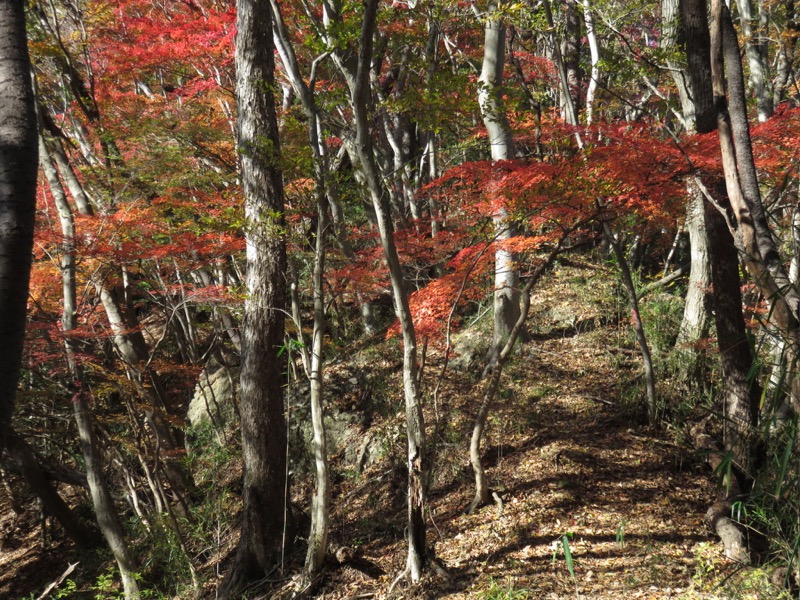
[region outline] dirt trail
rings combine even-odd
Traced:
[[[531,597],[580,595],[591,598],[668,597],[684,593],[690,586],[697,545],[710,540],[701,518],[713,494],[704,469],[670,441],[617,412],[612,404],[620,401],[602,387],[610,381],[594,369],[591,374],[583,371],[579,357],[592,355],[594,348],[583,346],[579,338],[544,341],[537,346],[531,367],[543,375],[537,389],[546,391],[544,397],[519,397],[502,408],[495,423],[525,423],[528,429],[507,435],[495,433],[495,440],[511,437],[507,448],[496,442],[491,448],[499,454],[492,475],[505,503],[502,512],[491,506],[478,515],[457,517],[452,523],[456,543],[439,553],[448,564],[463,566],[478,579],[453,597],[469,597],[475,588],[485,589],[486,578],[493,578],[499,587],[529,590]],[[574,563],[575,579],[571,578],[562,546],[565,534]]]
[[[592,327],[600,315],[582,315],[584,326],[541,328],[503,376],[503,388],[490,421],[483,451],[491,483],[503,501],[503,507],[489,506],[470,516],[462,512],[472,498],[471,471],[465,466],[470,422],[478,404],[480,389],[464,385],[464,373],[451,373],[450,382],[452,428],[461,431],[438,458],[440,475],[432,493],[428,535],[436,545],[436,554],[451,573],[451,582],[435,575],[417,591],[401,587],[396,597],[489,598],[710,598],[693,589],[692,579],[705,552],[717,552],[702,517],[715,494],[702,461],[671,441],[663,431],[645,427],[622,408],[620,379],[635,379],[640,368],[635,352],[613,347],[625,332],[615,326]],[[362,555],[387,571],[376,580],[349,567],[333,574],[325,588],[325,598],[348,597],[371,593],[380,597],[403,566],[404,544],[396,519],[403,519],[402,477],[394,476],[394,513],[373,512],[371,517],[356,516],[368,507],[364,501],[392,493],[372,480],[361,483],[362,493],[350,491],[357,503],[334,509],[335,518],[357,539],[363,539]],[[540,307],[557,295],[569,313],[570,290],[558,289],[557,281],[538,299]],[[571,578],[563,547],[563,536],[567,536],[575,577]],[[382,526],[396,538],[393,544],[378,536]]]

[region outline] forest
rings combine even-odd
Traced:
[[[800,598],[800,61],[796,61],[800,6],[791,0],[0,0],[0,596],[14,599],[77,598],[484,598]]]

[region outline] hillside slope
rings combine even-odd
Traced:
[[[629,328],[625,303],[614,291],[614,273],[601,265],[565,263],[553,270],[535,293],[530,322],[530,338],[506,369],[482,447],[492,488],[502,502],[469,515],[464,512],[474,494],[467,456],[472,423],[480,399],[479,362],[470,362],[470,352],[477,358],[483,338],[479,323],[461,337],[456,346],[461,352],[443,378],[434,407],[431,392],[426,395],[429,439],[437,440],[437,456],[428,516],[428,540],[442,566],[415,588],[399,581],[388,598],[599,598],[775,598],[779,591],[770,587],[763,572],[745,571],[723,561],[720,549],[702,519],[715,494],[710,474],[701,457],[679,443],[680,435],[643,425],[638,407],[643,395],[639,379],[640,364]],[[406,512],[402,398],[397,341],[375,342],[349,354],[351,360],[330,364],[329,411],[361,415],[351,420],[360,440],[378,440],[363,471],[352,464],[360,458],[350,448],[333,455],[332,543],[340,552],[315,594],[327,599],[384,598],[405,563],[404,521]],[[71,563],[80,560],[65,542],[41,550],[35,506],[30,505],[16,522],[4,498],[0,526],[10,543],[0,553],[0,598],[35,597]],[[212,597],[235,541],[236,481],[240,468],[230,463],[215,485],[226,487],[208,501],[223,502],[230,519],[201,570],[207,596]],[[80,566],[74,575],[89,598],[97,596],[98,572],[82,572]],[[273,597],[286,590],[289,580],[276,575],[255,597]],[[441,354],[430,350],[426,388],[433,391],[441,364]],[[300,475],[293,489],[296,504],[306,505],[311,482]],[[659,384],[667,404],[681,401],[668,381]],[[289,562],[302,560],[302,550],[287,557]],[[98,597],[114,597],[111,589]]]

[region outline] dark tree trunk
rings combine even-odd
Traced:
[[[565,0],[562,8],[565,30],[565,34],[562,46],[562,51],[570,98],[576,112],[580,112],[583,74],[580,64],[581,44],[581,21],[576,0]]]
[[[687,228],[690,234],[691,254],[691,271],[684,315],[677,343],[687,347],[692,355],[686,370],[687,375],[696,376],[699,363],[698,351],[693,346],[707,334],[712,299],[710,289],[711,267],[709,263],[709,244],[704,215],[704,199],[697,185],[689,181],[688,188],[689,200],[687,206]],[[710,67],[710,40],[707,22],[708,15],[705,0],[682,0],[680,4],[682,25],[687,57],[687,73],[691,91],[693,128],[698,133],[707,133],[716,129],[716,113],[714,109]]]
[[[287,507],[286,450],[287,435],[283,396],[285,361],[279,355],[284,335],[284,318],[286,287],[286,261],[284,205],[277,120],[273,93],[274,69],[272,26],[272,11],[268,0],[239,0],[236,45],[238,136],[246,221],[247,296],[242,327],[242,357],[240,409],[244,471],[242,529],[235,560],[222,587],[225,595],[232,595],[252,580],[261,578],[280,560],[284,545],[292,536],[286,536]]]
[[[708,234],[714,296],[714,315],[725,393],[724,448],[733,453],[734,460],[741,472],[749,472],[750,457],[749,440],[752,434],[752,427],[756,423],[760,396],[760,387],[751,375],[754,358],[746,332],[746,327],[743,315],[738,253],[724,217],[712,206],[706,204],[705,219]]]
[[[710,39],[708,27],[708,15],[706,0],[682,0],[680,4],[682,24],[687,56],[687,68],[694,106],[695,118],[695,128],[698,133],[706,133],[716,129],[716,114],[711,83],[710,50]]]
[[[4,446],[11,419],[20,371],[25,325],[33,241],[38,155],[37,128],[25,28],[24,3],[20,0],[0,0],[0,448]]]
[[[47,512],[57,519],[69,537],[82,549],[89,549],[92,545],[92,534],[80,521],[61,497],[42,468],[33,450],[22,437],[12,431],[7,435],[8,449],[16,465],[32,492],[38,496]]]

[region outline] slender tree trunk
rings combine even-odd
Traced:
[[[75,202],[79,214],[86,215],[93,215],[95,211],[87,193],[78,179],[76,174],[67,156],[59,139],[56,137],[48,147],[61,175]],[[45,122],[45,108],[40,105],[39,112]],[[42,136],[47,128],[44,122],[42,124]]]
[[[594,101],[597,88],[599,84],[600,73],[599,64],[600,58],[599,47],[595,30],[594,17],[591,4],[591,0],[582,0],[584,13],[584,19],[586,31],[586,35],[590,51],[591,68],[589,81],[586,94],[586,120],[587,126],[592,124],[594,107]]]
[[[778,57],[773,94],[773,106],[777,107],[784,99],[786,90],[791,78],[795,59],[797,40],[800,35],[800,25],[796,11],[796,5],[795,0],[784,0],[781,4],[785,21],[785,32],[779,43]]]
[[[127,545],[122,528],[118,520],[115,508],[103,470],[102,460],[93,427],[90,409],[84,391],[79,389],[72,399],[76,423],[83,455],[91,498],[98,524],[119,567],[126,600],[134,600],[139,598],[140,594],[135,575],[137,571],[137,564]]]
[[[285,546],[293,537],[286,532],[288,509],[286,458],[287,431],[283,395],[285,360],[278,355],[283,342],[286,286],[286,259],[284,205],[277,120],[273,93],[274,71],[272,24],[273,18],[269,0],[239,0],[237,4],[237,33],[236,46],[238,137],[246,222],[247,296],[242,327],[242,353],[240,410],[244,469],[242,530],[234,562],[221,587],[222,596],[228,597],[240,591],[248,582],[263,577],[281,558]]]
[[[513,146],[511,129],[501,102],[501,91],[505,61],[505,24],[500,18],[488,18],[485,25],[483,65],[479,81],[478,98],[484,122],[488,132],[492,161],[496,163],[513,158]],[[494,331],[493,342],[487,358],[487,369],[494,365],[519,315],[520,308],[519,275],[515,267],[512,254],[502,246],[504,242],[514,236],[516,232],[502,198],[498,194],[495,203],[494,225],[496,242],[499,246],[495,253]]]
[[[620,244],[614,235],[607,223],[603,224],[606,239],[611,246],[619,265],[621,275],[628,294],[631,308],[631,317],[643,360],[647,395],[647,413],[649,422],[655,425],[658,415],[658,408],[655,383],[655,375],[650,352],[640,314],[638,302],[638,297],[627,260]]]
[[[0,448],[5,446],[6,435],[9,429],[20,372],[25,324],[33,241],[38,158],[37,153],[37,131],[24,17],[24,3],[19,0],[0,0]]]
[[[753,7],[750,0],[737,0],[736,4],[739,10],[740,22],[744,39],[745,51],[749,67],[749,84],[756,99],[758,120],[763,122],[773,115],[774,109],[772,102],[772,92],[770,84],[767,39],[765,31],[767,25],[765,16],[760,8],[756,11],[759,13],[755,32],[753,26],[754,22]]]
[[[403,383],[406,411],[408,462],[408,554],[406,571],[412,582],[419,582],[427,559],[426,530],[424,519],[425,494],[424,483],[428,466],[425,450],[425,427],[419,390],[416,335],[398,252],[394,240],[394,227],[388,193],[382,182],[375,160],[367,107],[369,96],[369,73],[373,52],[373,38],[376,25],[378,0],[365,0],[361,32],[357,50],[353,49],[348,59],[337,53],[333,56],[347,81],[356,132],[354,146],[377,219],[384,254],[389,270],[395,313],[399,321],[403,342]],[[326,19],[331,22],[339,18],[330,5],[326,5]]]
[[[75,343],[71,336],[77,325],[77,307],[74,216],[47,149],[44,139],[40,135],[39,140],[40,162],[50,187],[56,207],[62,232],[61,255],[60,265],[62,282],[63,305],[62,310],[62,328],[65,338],[65,347],[69,370],[78,388],[72,399],[76,423],[81,444],[91,498],[99,527],[119,567],[126,599],[137,599],[140,593],[135,575],[137,568],[136,561],[126,542],[103,469],[102,459],[93,426],[93,421],[83,385],[80,366],[77,361]]]
[[[327,549],[329,522],[329,503],[330,499],[326,435],[323,406],[323,370],[324,366],[323,345],[323,337],[325,329],[324,281],[325,257],[325,241],[327,225],[327,210],[324,189],[317,189],[318,221],[315,258],[312,277],[314,300],[313,304],[314,322],[312,334],[310,374],[310,394],[313,437],[313,447],[316,481],[312,504],[311,527],[308,539],[308,550],[306,558],[306,571],[311,578],[321,573]]]
[[[324,276],[326,253],[326,240],[328,233],[328,166],[320,133],[320,122],[312,78],[310,84],[303,78],[277,1],[271,0],[274,19],[274,37],[285,71],[302,103],[307,119],[309,143],[314,161],[315,193],[317,205],[317,227],[315,245],[315,257],[312,276],[313,300],[313,329],[308,369],[313,437],[313,447],[316,481],[312,499],[311,522],[305,566],[306,576],[310,579],[317,577],[323,569],[328,543],[330,499],[326,433],[324,419],[323,396],[324,373],[323,338],[326,326],[324,286]],[[302,337],[302,330],[297,333]]]
[[[510,357],[517,339],[524,327],[529,313],[531,291],[561,252],[563,243],[569,237],[566,231],[563,236],[544,261],[538,265],[536,269],[531,275],[521,293],[522,305],[519,315],[492,369],[491,374],[485,385],[482,401],[476,416],[470,441],[469,456],[475,479],[475,497],[466,511],[472,514],[476,509],[489,503],[491,495],[486,474],[482,464],[481,455],[481,444],[487,421],[494,399],[499,388],[503,367]]]
[[[573,102],[570,91],[569,78],[568,72],[563,58],[560,45],[556,37],[555,29],[555,25],[549,0],[543,0],[543,4],[547,23],[549,30],[549,36],[553,52],[553,56],[559,75],[561,96],[564,108],[565,120],[567,124],[577,127],[579,122],[577,105]],[[580,134],[576,129],[575,134],[576,142],[579,148],[583,149],[583,142]]]

